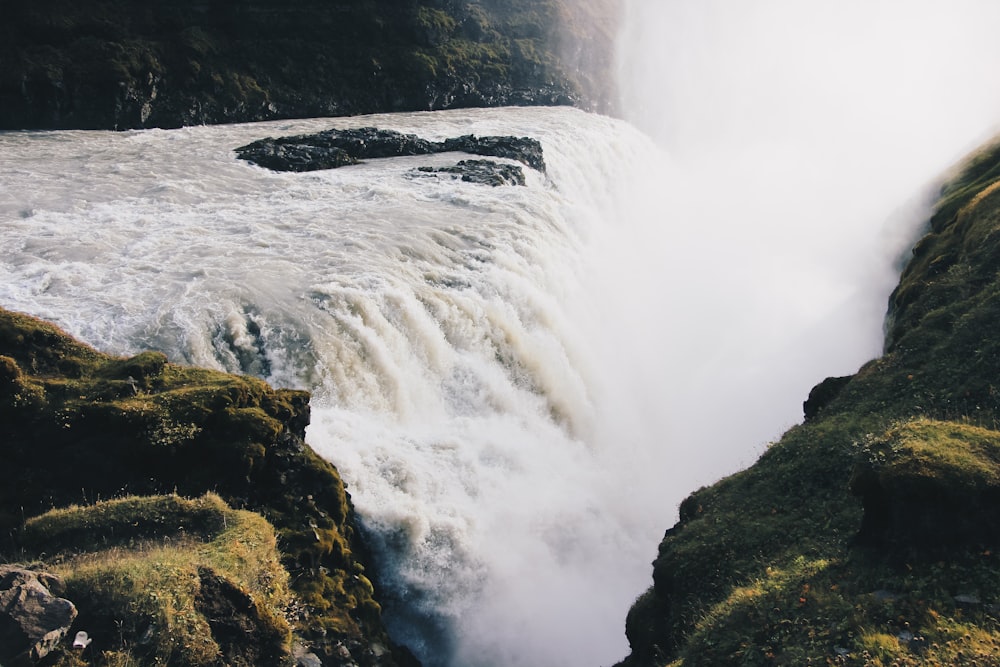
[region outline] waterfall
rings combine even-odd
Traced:
[[[0,133],[0,304],[52,320],[102,350],[120,354],[160,348],[174,361],[251,374],[314,393],[309,443],[339,467],[376,551],[390,629],[429,666],[499,667],[610,664],[628,653],[622,626],[630,603],[648,585],[657,543],[686,493],[753,462],[767,442],[797,420],[808,388],[828,375],[850,373],[879,350],[881,316],[904,249],[917,233],[933,177],[994,127],[1000,96],[990,85],[998,10],[985,2],[756,2],[627,0],[619,58],[625,122],[567,109],[493,109],[116,133]],[[456,155],[408,157],[307,174],[273,173],[236,160],[231,149],[261,137],[369,125],[419,134],[432,141],[468,133],[530,135],[543,142],[548,172],[528,171],[526,187],[491,188],[418,172],[416,167],[452,165]]]
[[[628,650],[621,627],[629,605],[647,584],[657,539],[672,517],[678,490],[655,475],[657,436],[642,408],[648,388],[632,382],[631,372],[657,351],[639,348],[643,307],[629,295],[654,276],[633,264],[629,215],[648,179],[669,179],[669,165],[647,138],[625,123],[571,109],[501,109],[190,128],[169,131],[14,133],[0,135],[1,303],[50,319],[101,349],[125,355],[150,347],[165,351],[172,360],[260,376],[277,385],[306,388],[313,392],[313,420],[306,439],[341,470],[377,555],[390,629],[429,665],[564,665],[614,661]],[[371,161],[356,167],[303,174],[274,173],[236,160],[231,149],[263,136],[369,125],[412,132],[433,140],[470,133],[530,135],[542,141],[548,168],[544,174],[528,170],[527,186],[492,188],[419,172],[416,167],[451,164],[463,156],[446,154]]]

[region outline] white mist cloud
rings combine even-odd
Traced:
[[[1000,48],[993,31],[1000,22],[1000,3],[968,0],[953,2],[753,0],[627,0],[618,59],[624,115],[659,144],[669,168],[648,173],[624,222],[627,262],[618,266],[624,281],[648,287],[632,297],[646,308],[622,312],[648,338],[637,366],[648,417],[679,499],[700,485],[753,462],[764,443],[798,420],[809,388],[826,376],[851,373],[881,350],[881,325],[888,294],[897,279],[894,263],[919,233],[933,180],[959,157],[996,131],[1000,117],[1000,87],[994,83]]]

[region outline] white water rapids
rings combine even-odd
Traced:
[[[628,408],[635,390],[615,367],[639,356],[596,290],[605,269],[597,250],[614,251],[617,213],[636,181],[659,161],[645,138],[623,123],[569,109],[502,109],[122,133],[86,132],[0,134],[0,304],[53,320],[103,350],[123,354],[154,347],[178,361],[263,376],[276,385],[308,388],[314,393],[309,442],[338,466],[382,558],[381,577],[399,603],[390,609],[397,635],[430,664],[499,665],[609,661],[624,654],[623,620],[629,604],[648,582],[651,555],[662,528],[671,522],[679,487],[665,489],[655,474],[636,484],[627,482],[649,466],[653,432],[642,435]],[[543,141],[548,174],[527,170],[528,186],[495,188],[415,173],[417,165],[453,164],[462,154],[371,161],[356,167],[304,174],[273,173],[235,159],[232,149],[261,136],[317,131],[333,125],[387,127],[437,140],[468,133],[530,135]]]
[[[623,630],[628,605],[648,585],[657,543],[686,493],[752,462],[765,442],[796,421],[808,388],[827,375],[850,373],[880,349],[880,322],[897,258],[922,221],[920,189],[994,124],[1000,105],[986,86],[994,43],[987,3],[898,3],[904,14],[881,2],[815,4],[772,0],[750,3],[629,1],[622,55],[623,91],[632,125],[568,109],[494,109],[119,133],[0,133],[0,306],[43,316],[104,351],[123,354],[156,347],[176,361],[248,373],[314,392],[309,442],[338,466],[377,549],[392,630],[431,667],[551,667],[610,664],[628,653]],[[326,172],[280,175],[237,161],[231,150],[256,138],[366,125],[412,132],[432,141],[467,133],[529,135],[543,142],[548,175],[527,171],[528,186],[495,188],[413,173],[416,166],[452,164],[464,155],[388,159]]]

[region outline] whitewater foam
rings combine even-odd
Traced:
[[[0,245],[0,303],[54,320],[76,336],[119,355],[155,347],[177,361],[262,376],[278,386],[305,387],[314,393],[310,443],[340,468],[377,551],[391,628],[430,665],[553,665],[614,660],[627,651],[620,625],[630,602],[645,587],[658,533],[670,520],[678,491],[629,482],[647,463],[652,431],[639,446],[623,446],[605,405],[629,404],[629,383],[600,363],[597,330],[613,329],[591,287],[595,240],[610,244],[619,206],[630,198],[632,175],[655,168],[659,158],[644,137],[620,122],[567,109],[503,109],[123,133],[69,132],[0,134]],[[413,175],[416,166],[449,164],[462,157],[450,154],[382,160],[328,172],[277,174],[235,160],[232,149],[260,136],[373,125],[438,139],[463,134],[527,134],[543,141],[549,173],[527,170],[528,186],[496,188]]]

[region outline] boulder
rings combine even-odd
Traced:
[[[335,168],[357,164],[360,160],[451,152],[462,152],[474,155],[511,159],[544,173],[545,165],[542,147],[538,140],[528,137],[498,136],[477,137],[471,134],[447,139],[442,142],[432,142],[414,135],[370,127],[340,130],[332,129],[313,134],[261,139],[235,149],[238,158],[275,171],[301,172]]]
[[[441,152],[464,152],[476,155],[498,157],[516,160],[532,168],[544,173],[546,169],[541,144],[536,140],[529,137],[495,136],[477,137],[473,135],[465,135],[460,137],[447,139],[440,144]]]
[[[522,170],[519,166],[487,160],[461,160],[455,166],[443,167],[420,167],[417,171],[423,174],[444,174],[449,175],[453,178],[459,178],[464,182],[488,185],[495,187],[506,185],[525,185],[525,178]]]
[[[825,407],[835,399],[849,382],[853,376],[842,376],[840,377],[828,377],[812,388],[806,401],[803,402],[803,413],[806,421],[810,421],[816,418]]]
[[[989,551],[1000,545],[1000,433],[973,425],[917,418],[891,427],[882,436],[865,441],[850,481],[852,493],[861,499],[864,512],[861,526],[853,544],[913,555],[920,553],[933,555],[965,544]]]
[[[57,576],[9,565],[0,565],[0,663],[9,667],[16,665],[29,665],[44,657],[58,645],[68,631],[77,615],[77,610],[71,601],[56,596],[63,591],[62,580]]]

